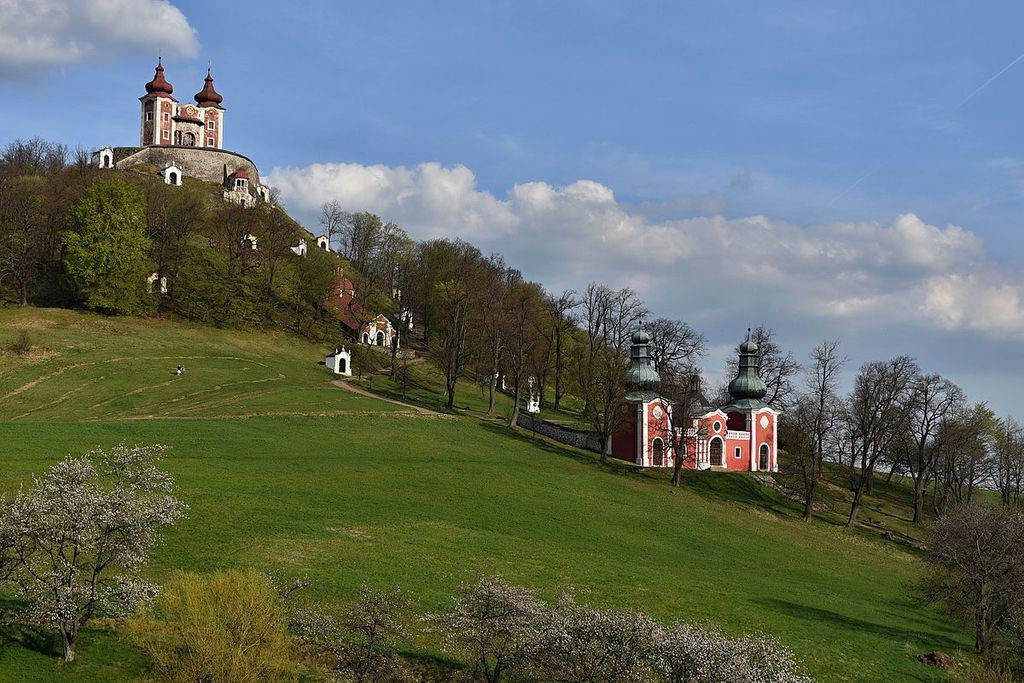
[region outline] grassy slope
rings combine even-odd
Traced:
[[[159,548],[152,570],[157,579],[174,567],[199,570],[248,566],[312,578],[316,597],[335,606],[349,601],[360,583],[402,587],[415,593],[423,610],[441,608],[459,582],[495,571],[551,596],[572,585],[587,602],[645,609],[659,617],[714,622],[734,634],[761,628],[791,646],[821,681],[932,680],[932,673],[911,657],[929,649],[955,650],[969,645],[966,635],[930,610],[914,606],[905,590],[919,572],[915,558],[897,545],[843,532],[833,524],[802,525],[792,504],[743,475],[688,473],[687,487],[672,491],[662,474],[596,465],[590,456],[512,433],[479,417],[430,418],[329,386],[326,370],[314,362],[322,349],[281,335],[216,331],[168,321],[115,320],[61,311],[0,309],[0,347],[24,327],[43,348],[26,358],[0,355],[0,490],[10,491],[63,455],[122,440],[167,443],[174,449],[167,463],[192,511]],[[52,645],[11,631],[0,631],[0,680],[124,680],[144,670],[138,656],[112,632],[87,633],[78,664],[67,668],[52,660]],[[169,370],[185,356],[189,374],[177,379]]]

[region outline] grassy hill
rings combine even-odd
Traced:
[[[350,602],[361,583],[411,590],[423,612],[444,607],[458,583],[493,572],[552,597],[572,586],[585,603],[643,609],[664,620],[676,618],[716,624],[732,634],[761,629],[787,644],[819,681],[931,681],[937,674],[912,659],[923,651],[970,649],[969,635],[909,596],[920,565],[907,546],[880,540],[875,533],[849,534],[829,521],[801,524],[795,504],[745,474],[687,473],[684,488],[671,489],[664,474],[596,464],[594,456],[510,431],[473,410],[456,417],[434,417],[337,388],[318,360],[326,349],[283,334],[214,330],[172,320],[113,319],[61,310],[0,309],[0,349],[27,331],[35,347],[25,355],[0,354],[0,491],[7,493],[65,455],[120,441],[171,445],[167,465],[191,511],[159,548],[150,572],[158,581],[173,569],[253,568],[312,579],[312,596],[332,607]],[[74,666],[57,663],[52,641],[11,627],[0,627],[0,681],[132,681],[145,674],[145,662],[114,631],[98,628],[86,633]],[[426,366],[415,368],[418,397],[430,401],[431,373]],[[467,382],[461,389],[471,407],[481,408],[479,388]],[[371,384],[394,394],[402,389],[379,378]],[[429,657],[434,645],[423,640],[416,651]],[[364,355],[362,365],[383,364],[383,359]],[[189,368],[183,377],[171,374],[178,362]],[[883,507],[893,515],[897,493]]]

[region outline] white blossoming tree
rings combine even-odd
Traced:
[[[83,456],[65,458],[0,509],[0,579],[13,583],[27,604],[25,615],[31,622],[59,631],[62,640],[64,661],[74,661],[77,633],[96,615],[122,617],[157,593],[157,587],[143,580],[141,573],[158,538],[158,529],[175,523],[184,513],[187,507],[173,496],[173,478],[156,466],[165,447],[120,445],[108,450],[97,450]]]

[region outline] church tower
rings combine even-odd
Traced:
[[[174,125],[172,118],[176,112],[177,101],[173,96],[173,87],[165,78],[162,60],[158,59],[154,78],[145,85],[146,94],[141,99],[140,146],[172,145]]]
[[[623,375],[623,382],[630,391],[626,395],[617,432],[612,436],[611,453],[614,457],[633,462],[643,467],[667,467],[673,465],[672,442],[671,404],[661,397],[657,390],[661,381],[650,352],[651,337],[641,327],[631,336],[630,361]]]
[[[201,119],[205,122],[204,140],[203,147],[221,149],[223,145],[224,108],[221,104],[224,98],[214,89],[213,79],[209,68],[203,89],[195,94],[194,98],[201,112]]]

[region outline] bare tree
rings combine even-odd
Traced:
[[[459,281],[450,280],[437,283],[437,297],[441,314],[436,337],[430,345],[430,356],[442,371],[445,377],[446,397],[446,407],[450,410],[454,408],[455,394],[458,379],[462,376],[471,357],[470,333],[471,297],[468,284]]]
[[[664,377],[683,371],[706,353],[706,338],[684,321],[659,318],[645,323],[645,329],[651,337],[650,352],[657,372]]]
[[[1017,508],[1021,506],[1024,489],[1024,430],[1018,421],[1008,416],[1000,421],[994,443],[995,473],[995,483],[1004,506]]]
[[[62,640],[64,661],[74,661],[78,633],[95,615],[125,616],[156,593],[156,588],[141,577],[150,553],[158,540],[158,530],[177,521],[188,508],[172,496],[173,480],[156,466],[163,446],[133,447],[121,445],[105,451],[98,450],[81,457],[69,457],[54,466],[27,491],[20,491],[0,512],[0,538],[9,543],[7,580],[13,582],[28,605],[28,617],[35,622],[58,629]]]
[[[691,452],[696,453],[696,442],[705,435],[698,426],[697,416],[705,413],[708,408],[704,405],[706,399],[702,391],[702,379],[699,371],[694,365],[668,374],[663,374],[659,392],[671,405],[666,428],[661,436],[673,454],[673,471],[671,481],[672,486],[680,486],[682,482],[682,473]]]
[[[580,304],[575,291],[567,288],[560,295],[547,297],[546,304],[549,314],[549,345],[553,347],[554,359],[554,409],[559,411],[565,392],[564,387],[566,367],[566,344],[571,338],[570,332],[574,329],[577,319],[574,311]]]
[[[513,406],[508,419],[508,425],[514,427],[517,422],[528,366],[538,342],[538,319],[543,293],[541,288],[537,283],[519,281],[512,285],[509,301],[510,338],[509,342],[508,365],[512,375],[514,395]]]
[[[1011,619],[1019,617],[1024,606],[1024,513],[991,506],[967,505],[953,509],[938,519],[925,558],[931,568],[924,582],[925,593],[932,601],[942,604],[954,615],[974,625],[976,653],[990,654],[997,634],[1008,626]]]
[[[336,246],[336,237],[340,236],[348,219],[348,214],[342,208],[340,202],[334,199],[322,203],[319,221],[321,228],[328,239],[329,245]]]
[[[914,482],[914,503],[913,522],[917,523],[921,521],[923,513],[925,485],[931,476],[938,458],[939,450],[934,443],[940,428],[946,420],[964,409],[965,396],[961,388],[937,374],[919,375],[915,380],[910,398],[910,408],[906,424],[908,447],[903,459]]]
[[[856,377],[847,415],[853,466],[851,472],[854,480],[852,484],[853,496],[847,524],[848,529],[854,527],[865,490],[879,459],[888,449],[901,432],[909,412],[914,383],[919,373],[917,363],[909,356],[899,356],[888,361],[876,361],[864,365]]]

